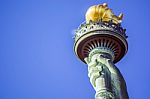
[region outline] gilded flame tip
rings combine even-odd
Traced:
[[[107,21],[105,22],[111,21],[116,24],[118,24],[122,22],[123,14],[122,13],[118,16],[114,15],[111,9],[109,8],[108,7],[107,3],[105,3],[101,4],[92,6],[87,10],[86,15],[86,22],[88,23],[90,21],[94,22],[103,21]]]

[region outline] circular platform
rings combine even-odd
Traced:
[[[113,51],[114,53],[114,58],[113,62],[115,63],[119,61],[126,53],[128,49],[128,45],[126,40],[125,37],[113,31],[107,30],[95,30],[97,31],[92,31],[84,34],[78,38],[79,39],[75,42],[74,49],[74,50],[76,54],[79,58],[80,59],[84,62],[85,62],[84,59],[86,56],[87,58],[91,50],[98,47],[102,47],[107,48]]]

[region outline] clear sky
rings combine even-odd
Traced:
[[[150,0],[0,0],[0,99],[94,99],[95,92],[90,83],[87,73],[87,66],[79,60],[77,58],[74,53],[73,48],[74,39],[72,39],[73,35],[73,31],[85,20],[84,16],[89,6],[101,3],[107,2],[110,8],[112,8],[115,14],[124,13],[124,17],[123,21],[122,26],[127,29],[128,40],[129,46],[129,50],[125,57],[118,63],[116,64],[122,73],[126,81],[130,98],[131,99],[150,99],[150,31]]]

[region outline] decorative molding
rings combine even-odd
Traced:
[[[83,22],[78,28],[75,32],[76,32],[75,35],[75,41],[76,41],[83,35],[90,32],[95,31],[107,30],[115,32],[119,34],[125,38],[127,38],[126,34],[125,33],[126,29],[123,29],[120,24],[115,24],[110,21],[108,22],[104,22],[100,21],[98,22],[88,22],[90,23]]]

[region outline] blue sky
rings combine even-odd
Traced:
[[[87,74],[87,67],[85,64],[78,60],[73,51],[73,45],[74,41],[72,38],[74,29],[75,29],[85,20],[84,17],[87,9],[92,5],[107,2],[110,8],[112,8],[115,14],[124,13],[124,17],[123,21],[122,26],[127,29],[128,40],[129,46],[129,50],[125,57],[118,63],[116,64],[122,73],[126,81],[129,95],[130,99],[149,99],[150,95],[150,90],[149,92],[150,84],[150,42],[150,11],[149,0],[5,0],[1,0],[0,3],[0,99],[68,99],[94,99],[95,92],[90,83]]]

